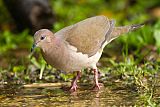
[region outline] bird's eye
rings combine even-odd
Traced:
[[[41,36],[40,40],[41,38],[41,40],[45,39],[45,36]]]

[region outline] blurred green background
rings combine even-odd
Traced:
[[[132,74],[132,70],[137,70],[137,65],[143,71],[145,71],[150,74],[154,73],[159,71],[160,57],[159,58],[160,46],[160,0],[152,0],[148,1],[142,0],[51,0],[50,4],[55,15],[55,21],[52,28],[52,31],[55,32],[66,26],[73,24],[86,18],[98,15],[104,15],[112,19],[116,19],[116,26],[135,24],[147,22],[143,28],[120,37],[109,44],[104,50],[102,58],[98,64],[101,69],[101,72],[106,73],[110,71],[118,71],[119,74],[124,74],[127,72]],[[67,81],[73,76],[69,74],[67,75],[61,71],[56,70],[47,65],[39,53],[39,50],[33,55],[29,52],[33,42],[33,33],[30,33],[29,29],[25,29],[24,31],[18,32],[14,21],[4,5],[2,0],[0,0],[0,56],[0,81],[3,82],[23,83],[44,82]],[[39,74],[43,72],[45,71],[41,80],[39,78]]]

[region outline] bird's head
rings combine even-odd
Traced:
[[[34,41],[33,45],[31,49],[31,53],[35,48],[36,47],[38,47],[42,49],[44,47],[46,47],[44,46],[51,42],[51,39],[54,37],[52,32],[50,30],[46,29],[40,29],[42,30],[38,30],[34,35]]]

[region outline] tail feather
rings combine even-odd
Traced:
[[[144,23],[140,24],[137,24],[133,25],[132,24],[129,30],[130,31],[132,31],[142,27],[146,24]]]
[[[110,41],[118,37],[123,34],[127,33],[131,31],[133,31],[144,26],[146,24],[144,23],[140,24],[138,24],[127,26],[114,27],[114,28],[111,34],[108,38],[108,41]]]

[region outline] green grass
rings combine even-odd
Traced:
[[[153,23],[145,25],[144,27],[138,30],[125,35],[115,40],[106,47],[102,58],[100,61],[100,67],[101,73],[108,76],[102,76],[101,79],[107,81],[121,80],[124,85],[129,87],[133,87],[137,90],[139,98],[139,102],[136,102],[136,106],[141,105],[154,107],[158,106],[158,102],[155,97],[154,89],[156,86],[155,82],[157,78],[156,75],[159,75],[160,67],[160,59],[159,55],[160,51],[160,19],[156,19]],[[9,30],[0,31],[0,59],[4,66],[0,66],[0,82],[4,83],[8,81],[8,84],[23,84],[39,82],[46,82],[69,81],[73,78],[73,74],[67,74],[63,72],[57,70],[46,64],[41,55],[38,49],[34,55],[30,54],[30,49],[33,41],[32,37],[27,30],[19,33],[14,33]],[[114,1],[110,0],[106,3],[105,0],[81,0],[77,1],[71,0],[56,0],[51,2],[57,18],[56,22],[53,26],[53,31],[56,31],[66,26],[77,22],[88,17],[102,14],[117,20],[116,26],[121,25],[127,25],[141,23],[153,18],[148,14],[146,13],[147,9],[156,6],[159,0],[155,0],[151,2],[144,2],[137,0],[137,3],[128,7],[126,6],[126,2],[119,0]],[[6,22],[4,19],[10,16],[4,12],[4,17],[0,17],[0,22],[4,23],[3,22],[7,23],[11,21],[9,18]],[[25,50],[25,54],[20,57],[18,53],[24,53],[20,50]],[[6,11],[1,2],[0,3],[0,8]],[[89,75],[89,73],[85,69],[84,74]],[[82,81],[85,81],[85,75],[84,78],[82,76]],[[40,75],[42,79],[39,79]]]

